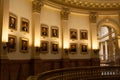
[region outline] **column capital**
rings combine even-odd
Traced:
[[[69,15],[70,11],[70,9],[66,7],[63,7],[60,13],[61,13],[61,19],[66,20],[68,20]]]
[[[43,0],[33,0],[32,5],[32,11],[35,12],[41,13],[39,12],[41,12],[41,8],[43,5]]]
[[[90,12],[90,14],[89,19],[91,23],[96,23],[97,19],[97,12]]]

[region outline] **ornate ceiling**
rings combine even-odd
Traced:
[[[77,8],[91,10],[120,10],[120,0],[48,0],[50,1],[61,5],[65,5],[65,6]]]

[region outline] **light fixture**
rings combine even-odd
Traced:
[[[99,49],[93,49],[93,51],[96,55],[97,54],[99,53]]]
[[[69,49],[65,48],[64,50],[65,54],[68,54],[69,53]]]
[[[36,53],[40,53],[41,49],[41,47],[36,47]]]
[[[5,42],[3,46],[3,50],[6,50],[6,48],[8,53],[9,51],[10,46],[9,42]]]

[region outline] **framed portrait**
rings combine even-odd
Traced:
[[[78,49],[77,43],[70,43],[70,53],[75,54],[73,53],[77,53],[77,47]]]
[[[9,45],[8,43],[9,47],[9,51],[12,52],[16,51],[16,40],[17,42],[16,36],[12,35],[9,34],[8,37],[8,41]]]
[[[41,36],[44,37],[48,37],[49,31],[48,33],[49,30],[48,25],[44,24],[41,24]]]
[[[17,30],[17,16],[15,14],[11,13],[9,13],[9,29],[13,30]]]
[[[47,41],[41,41],[41,52],[44,53],[48,53],[49,49],[49,42]]]
[[[59,36],[59,28],[56,26],[52,26],[51,29],[51,37],[53,37],[58,38]]]
[[[80,44],[80,49],[82,54],[84,54],[88,53],[88,44],[86,43],[82,43],[84,44]]]
[[[25,18],[21,18],[21,31],[29,33],[29,20]]]
[[[26,38],[20,37],[20,52],[24,53],[28,53],[29,51],[29,42],[28,38]]]
[[[59,46],[58,42],[51,42],[51,53],[55,54],[58,53],[59,53]]]
[[[70,39],[75,40],[77,40],[77,29],[70,29]]]
[[[80,39],[83,40],[87,40],[88,38],[88,31],[86,30],[80,30]]]

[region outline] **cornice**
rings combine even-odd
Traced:
[[[47,0],[58,4],[62,4],[61,5],[70,7],[75,8],[89,10],[97,10],[95,11],[100,10],[108,10],[106,11],[113,10],[120,10],[120,0]]]

